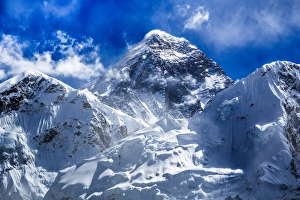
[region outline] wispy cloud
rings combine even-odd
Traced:
[[[123,38],[127,48],[127,50],[131,50],[133,47],[133,45],[128,42],[127,39],[127,34],[125,31],[123,34]]]
[[[191,6],[187,4],[183,4],[185,5],[178,5],[176,6],[178,10],[178,13],[183,17],[185,17],[188,13],[189,9],[190,11]]]
[[[200,29],[203,23],[209,21],[209,13],[203,6],[199,6],[196,10],[196,11],[189,19],[185,21],[184,25],[184,29],[196,29],[194,30]]]
[[[41,53],[37,52],[30,57],[26,57],[23,50],[29,45],[26,43],[22,43],[18,41],[17,37],[10,35],[2,35],[0,43],[0,65],[2,69],[0,71],[0,79],[3,79],[7,76],[15,75],[23,71],[30,70],[37,70],[50,75],[68,77],[78,79],[83,81],[87,81],[100,75],[100,73],[104,71],[104,67],[101,63],[98,55],[99,47],[93,44],[93,39],[86,39],[80,42],[61,31],[56,31],[55,36],[60,42],[53,44],[52,51],[46,51]],[[52,59],[55,53],[60,55],[58,59]]]
[[[174,34],[183,35],[188,31],[188,34],[193,34],[193,38],[205,38],[201,43],[205,43],[212,48],[218,51],[233,47],[243,47],[249,45],[264,46],[269,44],[273,44],[295,33],[295,30],[299,31],[300,27],[300,2],[294,0],[280,1],[275,0],[261,1],[242,1],[238,0],[224,1],[215,0],[209,1],[200,0],[196,2],[192,0],[179,0],[175,3],[171,1],[167,4],[162,4],[161,9],[158,9],[153,18],[154,24],[158,24],[159,28]],[[161,13],[167,13],[171,17],[166,20]]]
[[[72,0],[67,3],[63,4],[59,1],[47,0],[48,1],[44,1],[43,4],[44,5],[43,10],[45,14],[52,14],[57,17],[63,17],[68,15],[73,12],[77,10],[79,4],[79,0]]]
[[[5,78],[6,76],[6,74],[4,70],[0,69],[0,80]]]
[[[210,25],[206,32],[201,32],[208,42],[214,45],[217,49],[221,50],[230,47],[242,47],[250,44],[259,46],[262,45],[267,45],[275,42],[291,34],[300,27],[299,23],[295,19],[300,19],[300,13],[294,9],[299,8],[300,2],[294,1],[288,1],[284,3],[280,1],[275,1],[269,0],[271,1],[254,4],[250,2],[240,2],[234,1],[231,3],[220,3],[219,7],[215,8],[210,7],[210,9],[215,9],[210,16]],[[231,6],[231,10],[229,12],[226,6]]]

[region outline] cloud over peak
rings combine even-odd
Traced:
[[[189,19],[185,21],[184,25],[184,29],[194,29],[196,30],[201,28],[202,24],[209,21],[209,14],[210,14],[203,6],[199,6],[193,14]]]

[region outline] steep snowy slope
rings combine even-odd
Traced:
[[[86,90],[76,90],[52,78],[38,72],[25,72],[5,82],[0,84],[0,147],[2,155],[0,162],[1,183],[0,188],[0,197],[6,199],[31,199],[42,198],[50,185],[53,178],[58,170],[75,164],[104,150],[116,141],[127,136],[128,133],[144,127],[144,125],[136,120],[126,115],[103,104],[92,94]]]
[[[208,100],[218,92],[231,85],[232,81],[216,63],[210,59],[206,57],[206,55],[185,39],[172,36],[162,31],[155,30],[148,33],[143,40],[133,49],[126,54],[122,60],[104,74],[95,82],[86,87],[96,94],[99,99],[112,107],[117,108],[134,117],[140,118],[151,124],[159,119],[164,115],[170,114],[176,117],[190,117],[196,112],[202,109],[201,105],[205,105]]]
[[[300,75],[300,66],[289,62],[275,62],[264,66],[253,73],[246,78],[236,83],[230,88],[220,93],[209,103],[203,112],[195,115],[191,121],[189,127],[198,133],[199,142],[203,149],[205,159],[201,162],[208,167],[220,166],[234,168],[239,168],[243,170],[245,174],[245,182],[239,190],[239,195],[246,198],[259,199],[271,199],[296,198],[295,195],[299,198],[297,190],[300,186],[299,179],[299,121],[300,117],[299,112],[300,95],[299,91]]]

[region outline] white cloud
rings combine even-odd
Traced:
[[[209,13],[203,6],[199,6],[196,10],[196,11],[189,19],[185,21],[184,25],[184,29],[196,29],[194,30],[200,29],[202,25],[204,22],[208,22],[209,18]]]
[[[184,81],[193,86],[195,86],[197,82],[197,80],[196,79],[191,76],[193,75],[188,74],[190,75],[187,75],[184,79]]]
[[[110,68],[109,70],[108,68],[105,78],[106,81],[118,80],[122,79],[123,80],[129,80],[130,78],[128,72],[124,71],[120,72],[120,71],[114,68]]]
[[[48,0],[43,2],[44,8],[44,13],[46,14],[50,14],[50,13],[56,16],[57,17],[63,17],[68,15],[76,10],[78,6],[78,0],[72,0],[68,3],[63,4],[62,5],[60,1],[57,2],[52,0]]]
[[[177,6],[178,12],[182,17],[184,17],[188,14],[188,10],[192,7],[190,5],[186,4],[184,5],[179,5]]]
[[[258,27],[260,27],[260,29],[266,31],[270,33],[275,33],[273,34],[279,35],[283,33],[285,28],[285,25],[284,27],[285,22],[283,21],[282,20],[280,14],[278,15],[277,13],[269,12],[265,10],[262,11],[254,14],[253,18],[258,22]]]
[[[127,50],[131,50],[133,47],[133,45],[128,42],[127,39],[127,32],[124,32],[123,35],[124,42],[126,43]]]
[[[66,43],[70,38],[66,33],[61,31],[62,30],[58,30],[55,34],[58,39],[59,39],[61,43]]]
[[[95,77],[100,76],[100,72],[103,71],[103,67],[99,60],[92,66],[84,64],[81,60],[82,60],[81,56],[77,55],[72,55],[74,56],[70,56],[65,59],[59,60],[56,64],[55,73],[58,75],[62,75],[68,77],[72,77],[77,78],[83,80],[89,80],[93,77]]]
[[[0,71],[0,80],[5,78],[6,74],[8,76],[14,75],[27,70],[35,70],[54,76],[62,76],[75,78],[80,80],[87,81],[100,75],[100,73],[104,71],[104,68],[100,61],[98,54],[99,47],[93,44],[93,40],[89,39],[79,42],[65,33],[58,31],[56,34],[57,38],[60,42],[55,45],[54,49],[59,49],[59,51],[62,56],[59,60],[53,60],[52,56],[54,52],[48,51],[41,53],[34,53],[32,58],[24,57],[23,49],[28,45],[25,43],[20,43],[16,37],[9,35],[2,35],[2,38],[0,42],[0,67],[2,68]],[[90,48],[90,51],[81,53],[85,48]]]
[[[233,0],[228,1],[216,0],[206,1],[202,0],[198,1],[188,0],[179,0],[175,2],[171,1],[167,3],[162,4],[161,8],[156,11],[153,17],[153,22],[161,29],[175,35],[179,32],[184,35],[187,30],[193,34],[193,38],[198,37],[201,42],[217,51],[221,51],[236,47],[240,48],[248,45],[255,46],[264,46],[278,43],[286,38],[295,37],[300,30],[300,1],[295,0],[277,1],[279,0],[258,1],[260,2]],[[168,4],[173,4],[172,10],[169,10]],[[172,17],[168,18],[165,17],[166,13]]]
[[[1,69],[0,72],[0,80],[4,79],[6,76],[6,75],[5,71]]]
[[[258,4],[248,1],[241,2],[236,0],[230,3],[226,2],[218,2],[218,4],[207,5],[211,12],[210,14],[209,22],[210,26],[206,30],[201,32],[202,36],[206,38],[205,42],[214,45],[215,48],[221,51],[231,47],[242,47],[250,44],[252,45],[265,46],[281,40],[287,36],[292,34],[295,30],[300,28],[300,14],[299,10],[300,6],[300,2],[296,1],[291,1],[284,3],[280,1],[273,0],[262,2]],[[231,8],[230,11],[227,9]]]
[[[31,69],[36,69],[38,65],[41,72],[49,72],[53,70],[51,65],[49,61],[49,57],[48,53],[40,54],[42,55],[36,54],[34,55],[34,59],[32,60],[27,59],[23,57],[22,47],[26,44],[22,44],[18,43],[16,37],[14,37],[10,35],[3,35],[0,44],[0,65],[5,67],[7,71],[6,75],[14,75],[23,71]]]

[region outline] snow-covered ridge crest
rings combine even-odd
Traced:
[[[186,53],[193,50],[198,50],[196,46],[192,45],[187,39],[180,37],[176,37],[165,32],[157,29],[158,30],[153,30],[146,34],[143,40],[135,45],[133,49],[130,50],[124,57],[116,66],[120,66],[124,60],[129,60],[135,57],[141,57],[146,60],[148,54],[152,52],[157,53],[157,56],[161,56],[162,59],[168,60],[173,59],[175,61],[181,58],[187,58],[188,56]]]
[[[147,33],[144,37],[144,39],[148,39],[150,37],[154,35],[165,36],[163,37],[168,36],[170,37],[171,35],[167,33],[166,32],[159,29],[154,29],[156,30],[152,30]]]
[[[176,37],[175,37],[171,35],[170,34],[158,29],[150,31],[146,34],[143,41],[151,40],[153,36],[154,37],[158,37],[165,40],[175,40],[183,42],[183,41],[187,41],[186,39],[181,37],[182,38]]]
[[[46,79],[50,82],[54,84],[61,85],[68,90],[74,90],[72,87],[60,81],[45,74],[36,70],[28,70],[23,72],[22,72],[15,76],[1,83],[0,84],[0,92],[2,92],[5,90],[6,90],[12,86],[15,85],[27,77],[37,77]]]
[[[264,69],[266,71],[272,70],[275,73],[281,71],[282,71],[283,68],[288,68],[293,65],[295,66],[299,65],[289,61],[275,61],[264,65],[263,65],[262,69]]]
[[[272,79],[279,78],[279,76],[274,76],[281,72],[288,73],[293,73],[293,76],[298,77],[298,76],[300,69],[299,64],[294,63],[289,61],[278,61],[280,60],[269,63],[268,63],[259,68],[257,68],[254,72],[250,74],[246,77],[259,75],[259,74],[263,76],[268,75],[269,75],[269,78],[267,79],[274,78]],[[241,79],[241,80],[245,79],[245,78]]]

